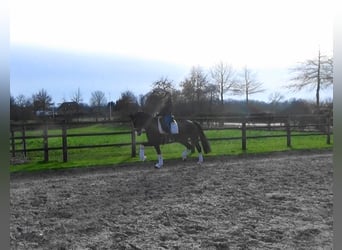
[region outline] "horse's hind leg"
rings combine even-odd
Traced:
[[[203,158],[202,149],[199,143],[199,141],[197,141],[196,144],[196,148],[199,154],[198,162],[199,164],[203,163]]]
[[[185,160],[186,160],[187,156],[190,152],[189,152],[190,150],[192,154],[195,150],[195,146],[199,154],[198,163],[202,163],[203,162],[203,158],[202,149],[199,143],[199,141],[192,138],[191,143],[183,141],[181,142],[186,148],[186,149],[182,154],[182,159]]]
[[[187,158],[188,154],[193,153],[194,151],[194,146],[189,143],[186,141],[181,141],[180,143],[186,147],[186,148],[182,153],[182,159],[184,162]]]
[[[155,147],[158,157],[158,161],[155,165],[155,167],[159,169],[160,168],[163,166],[163,159],[160,148],[160,145],[156,145],[153,147]]]

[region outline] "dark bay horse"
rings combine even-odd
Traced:
[[[199,158],[198,163],[203,163],[202,147],[205,154],[209,153],[211,150],[210,145],[199,123],[194,121],[186,120],[177,120],[179,134],[167,135],[160,133],[158,126],[158,118],[144,112],[138,112],[130,116],[133,125],[138,135],[141,135],[143,129],[145,130],[148,142],[140,145],[140,159],[144,161],[146,157],[144,154],[144,146],[154,146],[155,149],[158,155],[158,163],[154,166],[159,169],[163,164],[163,160],[161,152],[160,145],[172,142],[177,142],[184,145],[186,148],[182,155],[183,160],[185,160],[188,154],[194,152],[196,147],[199,154]],[[171,137],[171,141],[168,140],[167,137]],[[201,148],[200,141],[202,145]]]

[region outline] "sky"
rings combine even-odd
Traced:
[[[92,91],[101,90],[112,100],[119,98],[121,93],[127,90],[133,91],[136,95],[145,94],[151,89],[152,82],[164,77],[172,80],[176,87],[189,73],[192,66],[201,66],[205,71],[219,62],[228,63],[238,70],[245,66],[255,71],[257,80],[263,82],[267,91],[250,98],[267,101],[269,94],[278,91],[286,97],[298,97],[298,93],[289,93],[282,87],[290,78],[288,69],[303,61],[317,57],[319,48],[323,54],[332,56],[333,40],[334,5],[332,0],[235,0],[127,0],[123,1],[113,0],[82,1],[74,0],[30,0],[11,0],[10,5],[11,82],[10,87],[12,97],[21,94],[29,97],[44,87],[57,103],[68,100],[79,87],[84,101],[88,102]],[[314,92],[300,92],[301,97],[314,98]],[[323,97],[332,97],[332,89],[322,93]]]

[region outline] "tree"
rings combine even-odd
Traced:
[[[82,112],[81,111],[81,107],[80,105],[83,100],[82,95],[79,87],[77,90],[77,91],[74,92],[71,98],[71,102],[74,103],[78,104],[73,106],[75,106],[76,110],[75,111],[76,116],[77,114],[77,118],[79,121],[79,116],[80,116]]]
[[[16,105],[18,108],[19,114],[19,118],[22,120],[27,120],[31,118],[32,108],[32,104],[29,98],[26,98],[24,95],[20,94],[20,95],[16,97],[15,101]]]
[[[116,101],[115,106],[115,111],[119,112],[121,116],[128,116],[129,114],[137,112],[139,108],[139,106],[137,98],[131,91],[127,91],[122,93],[120,99]]]
[[[262,89],[262,83],[257,81],[255,73],[246,67],[245,67],[241,75],[241,82],[237,84],[234,90],[235,93],[239,95],[245,95],[246,104],[248,105],[250,95],[262,92],[264,92],[264,89]]]
[[[289,89],[293,91],[299,91],[305,88],[308,88],[312,90],[315,89],[316,95],[316,107],[320,107],[320,92],[321,90],[330,86],[333,84],[333,59],[321,54],[319,49],[317,59],[307,60],[301,63],[297,66],[290,69],[291,73],[296,75],[290,79],[291,83],[286,86]]]
[[[225,104],[224,103],[224,94],[228,92],[228,91],[232,91],[236,86],[236,80],[234,79],[235,73],[231,65],[225,64],[221,62],[217,64],[212,68],[211,68],[210,72],[213,84],[217,85],[220,96],[221,105]]]
[[[90,102],[91,106],[96,107],[105,106],[107,102],[105,96],[104,92],[98,90],[96,91],[95,91],[91,93],[91,97]]]
[[[94,108],[94,109],[96,117],[96,121],[98,121],[98,115],[101,114],[102,109],[106,106],[107,102],[104,92],[98,90],[91,93],[90,105]]]
[[[209,83],[207,79],[207,76],[200,67],[194,67],[191,72],[191,80],[194,81],[195,85],[194,83],[195,88],[196,98],[197,103],[198,103],[202,100],[205,99],[206,92]]]
[[[17,107],[15,102],[15,98],[11,95],[10,96],[10,120],[14,120],[15,115],[16,113],[16,109]]]
[[[192,107],[192,112],[196,111],[195,110],[194,108],[196,103],[198,107],[197,111],[201,110],[201,105],[206,99],[207,87],[209,83],[207,79],[207,75],[204,72],[200,67],[193,67],[190,72],[190,76],[180,83],[181,89],[182,87],[182,94],[185,99],[186,103],[191,103]]]
[[[167,77],[161,77],[160,79],[152,83],[152,88],[155,89],[159,89],[170,92],[170,93],[174,91],[174,89],[172,81],[168,80]]]
[[[162,102],[163,103],[166,93],[167,92],[163,89],[159,88],[154,88],[142,98],[141,103],[142,107],[144,111],[152,114],[156,114],[159,113],[161,106]]]
[[[280,103],[284,98],[284,96],[279,92],[274,92],[269,95],[269,101],[272,108],[272,111],[275,112]]]
[[[213,111],[212,108],[215,100],[218,100],[219,88],[219,86],[215,84],[208,84],[206,88],[206,92],[208,96],[209,102],[209,112],[211,113]],[[223,106],[223,101],[222,104],[221,102],[222,106]]]
[[[83,100],[82,95],[79,87],[77,90],[77,91],[74,92],[71,98],[72,103],[73,102],[77,102],[75,103],[80,104]]]
[[[33,102],[34,110],[35,112],[40,111],[42,111],[44,115],[45,113],[46,115],[46,111],[48,111],[52,103],[52,99],[45,89],[41,89],[37,94],[33,94],[32,98]]]

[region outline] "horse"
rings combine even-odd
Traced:
[[[160,146],[167,143],[178,142],[186,147],[182,154],[182,159],[186,160],[187,156],[190,152],[194,153],[196,148],[199,154],[198,159],[199,164],[203,162],[202,146],[205,154],[210,153],[211,149],[210,145],[199,123],[195,121],[178,119],[177,121],[179,133],[177,134],[168,134],[166,135],[161,132],[158,126],[158,117],[154,117],[147,113],[141,111],[130,115],[131,120],[134,128],[138,136],[142,135],[141,134],[144,128],[147,138],[148,143],[142,143],[140,146],[139,158],[143,161],[147,158],[144,153],[144,146],[154,146],[158,157],[158,161],[154,166],[159,169],[163,166],[163,159],[161,151]],[[202,145],[201,148],[200,141]]]

